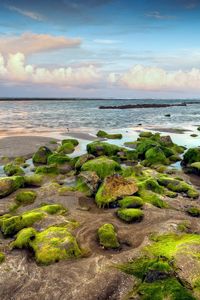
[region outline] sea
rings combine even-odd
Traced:
[[[110,99],[96,100],[71,99],[67,100],[30,100],[16,101],[12,100],[8,101],[0,101],[0,130],[1,136],[3,133],[22,132],[26,133],[37,132],[50,132],[82,130],[87,132],[91,132],[99,129],[110,130],[115,129],[132,128],[140,124],[145,127],[151,126],[158,127],[185,128],[190,129],[200,125],[200,100],[184,100],[176,99],[172,100],[132,99]],[[99,106],[104,105],[112,106],[130,104],[157,103],[174,103],[190,102],[185,106],[158,108],[118,109],[116,110],[110,109],[100,111]],[[165,114],[170,114],[170,117],[166,117]]]

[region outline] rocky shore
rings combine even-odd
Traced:
[[[163,104],[152,104],[154,103],[146,104],[132,104],[116,106],[99,106],[99,109],[130,109],[147,108],[163,108],[179,106],[187,106],[187,103],[183,102],[184,103],[169,104],[171,103]]]
[[[32,137],[19,137],[0,140],[1,159],[0,198],[0,299],[67,299],[78,300],[169,299],[200,299],[200,222],[199,186],[191,184],[190,173],[198,179],[200,174],[200,148],[196,147],[188,149],[173,142],[170,136],[148,131],[140,132],[137,140],[129,140],[122,146],[113,141],[124,139],[121,133],[110,133],[100,130],[94,140],[88,137],[86,151],[81,156],[73,155],[82,141],[71,137],[61,140]],[[178,161],[184,169],[174,168]]]

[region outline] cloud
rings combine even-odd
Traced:
[[[177,17],[170,15],[163,15],[158,11],[154,11],[152,12],[146,13],[145,16],[148,17],[161,20],[174,19]]]
[[[193,90],[200,91],[200,69],[193,68],[189,71],[181,71],[183,70],[169,72],[164,69],[156,67],[147,67],[140,65],[136,65],[128,71],[123,74],[119,75],[115,74],[116,73],[111,73],[109,77],[109,81],[114,84],[130,89],[134,90],[153,91],[160,91],[164,90],[171,91],[176,91]]]
[[[107,44],[108,45],[121,43],[122,42],[118,40],[106,39],[95,39],[94,42],[98,44]]]
[[[29,54],[33,53],[42,52],[59,49],[62,49],[72,47],[77,47],[81,44],[81,40],[78,38],[69,38],[62,36],[54,36],[47,34],[38,34],[26,32],[19,36],[13,36],[9,37],[1,36],[0,39],[0,52],[5,54],[10,53],[16,53],[21,52],[25,54]]]
[[[34,20],[41,21],[45,20],[44,19],[44,17],[40,14],[36,12],[32,11],[19,8],[15,6],[10,6],[12,5],[8,6],[8,9],[12,11],[14,11],[26,17],[28,17]]]
[[[63,87],[67,88],[72,87],[82,87],[84,88],[88,86],[93,85],[99,81],[101,77],[99,70],[95,66],[91,65],[76,68],[68,67],[63,67],[51,69],[45,68],[37,67],[33,65],[25,63],[25,56],[21,52],[16,54],[9,54],[7,59],[0,53],[0,81],[4,82],[6,81],[15,84],[33,83],[34,84],[46,84],[50,85]]]

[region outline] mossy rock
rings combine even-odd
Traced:
[[[199,245],[200,247],[200,235],[196,234],[180,233],[182,234],[168,233],[170,234],[165,234],[156,236],[152,236],[151,240],[152,239],[153,243],[145,248],[145,250],[148,253],[157,257],[164,257],[167,259],[172,260],[177,255],[185,252],[187,253],[189,248],[194,245]]]
[[[38,174],[34,174],[32,175],[26,175],[24,178],[24,185],[30,187],[28,186],[38,187],[42,186],[43,182],[43,176]]]
[[[25,164],[26,160],[24,157],[16,157],[14,160],[14,164],[17,165],[19,165],[20,166]]]
[[[187,169],[188,173],[191,173],[199,176],[200,174],[200,162],[195,162],[191,164]]]
[[[33,156],[32,161],[33,159],[33,163],[40,164],[46,164],[49,156],[53,153],[52,152],[48,147],[44,146],[42,146],[42,148],[41,146]]]
[[[23,187],[24,183],[24,178],[20,176],[14,176],[12,177],[6,177],[0,178],[0,198],[6,197],[7,196],[21,187]]]
[[[144,202],[149,203],[156,207],[161,208],[167,208],[170,206],[165,201],[161,199],[161,197],[157,194],[151,191],[146,190],[142,189],[143,190],[139,190],[138,195],[142,198]]]
[[[57,152],[63,155],[65,154],[69,154],[74,152],[75,148],[74,144],[71,142],[67,142],[63,144],[58,147]]]
[[[159,184],[164,186],[168,189],[174,192],[182,193],[186,193],[189,198],[191,198],[195,199],[199,197],[199,194],[197,190],[192,186],[186,183],[185,181],[172,178],[165,175],[161,176],[157,179]]]
[[[83,193],[87,196],[93,196],[96,192],[98,188],[100,180],[99,176],[93,171],[82,171],[78,176],[76,186],[76,190]]]
[[[93,171],[102,179],[103,179],[108,176],[112,175],[115,173],[120,171],[121,169],[120,165],[116,162],[113,160],[106,157],[100,157],[88,161],[82,165],[81,170],[84,171]]]
[[[90,160],[95,158],[95,156],[85,153],[87,154],[84,154],[77,158],[77,159],[74,165],[75,167],[75,169],[80,170],[83,164]]]
[[[132,141],[134,142],[126,142],[125,141],[124,146],[129,148],[136,149],[137,143],[137,141]]]
[[[47,161],[48,165],[55,164],[60,165],[64,164],[68,162],[70,162],[71,159],[68,156],[59,154],[57,153],[53,153],[53,154],[49,156]]]
[[[185,165],[186,166],[191,164],[195,162],[200,162],[200,148],[191,148],[187,150],[183,157],[183,162],[182,160],[183,165]]]
[[[19,205],[26,205],[34,203],[35,200],[37,196],[37,193],[34,191],[21,191],[19,192],[18,192],[15,198],[16,203]]]
[[[133,208],[122,208],[117,210],[117,216],[122,220],[129,223],[134,222],[138,222],[142,220],[144,215],[143,211],[139,209]]]
[[[152,132],[140,132],[139,136],[143,138],[148,138],[152,137],[153,133],[152,135]]]
[[[66,139],[62,140],[62,145],[67,144],[65,143],[69,143],[73,144],[74,148],[75,147],[79,145],[79,141],[76,139]]]
[[[111,144],[104,142],[96,141],[87,145],[87,152],[95,156],[102,156],[104,155],[109,156],[113,156],[117,155],[117,153],[121,151],[122,148],[116,145]]]
[[[9,176],[15,176],[13,175],[19,176],[24,175],[24,173],[23,169],[19,166],[12,163],[8,163],[10,164],[6,164],[3,169],[6,175]]]
[[[35,255],[36,261],[41,264],[48,265],[65,259],[69,259],[81,257],[82,253],[77,242],[75,237],[64,227],[59,227],[53,226],[48,228],[41,232],[37,232],[32,228],[27,228],[20,231],[17,235],[16,240],[12,244],[12,248],[30,248],[34,251]]]
[[[56,175],[59,174],[59,170],[56,164],[51,164],[53,165],[40,166],[36,168],[35,173],[36,174],[52,174]]]
[[[193,217],[200,217],[200,209],[196,207],[191,207],[186,210],[188,214],[192,216]]]
[[[138,191],[138,188],[134,180],[130,178],[130,179],[123,178],[122,176],[118,175],[113,175],[106,178],[98,190],[96,194],[95,200],[98,206],[101,207],[109,206],[110,203],[115,201],[116,200],[125,196],[129,196],[132,195]]]
[[[97,137],[105,138],[110,139],[122,139],[122,134],[109,134],[102,130],[99,130],[97,133]]]
[[[32,226],[35,222],[42,220],[43,218],[49,214],[62,213],[64,210],[62,206],[61,205],[49,204],[33,210],[27,211],[19,215],[13,215],[15,216],[9,215],[4,215],[0,217],[0,225],[2,233],[6,236],[12,236],[19,231],[24,228]]]
[[[143,206],[144,202],[141,197],[135,196],[127,196],[125,197],[121,200],[118,201],[119,206],[122,208],[139,208]]]
[[[197,134],[192,134],[189,136],[193,137],[197,137],[199,135]]]
[[[147,162],[148,166],[157,165],[155,164],[160,164],[167,165],[169,162],[166,157],[164,152],[163,151],[160,147],[153,147],[155,148],[150,148],[145,154],[145,159]]]
[[[100,245],[107,249],[115,249],[120,247],[120,245],[118,241],[116,232],[114,227],[112,224],[106,223],[108,224],[103,224],[98,230],[98,236]]]

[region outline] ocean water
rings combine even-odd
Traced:
[[[101,110],[97,107],[101,105],[118,105],[142,103],[179,103],[184,101],[182,100],[79,100],[53,101],[48,100],[44,101],[33,100],[31,101],[0,101],[0,132],[8,131],[6,132],[17,130],[27,132],[36,131],[54,131],[79,129],[83,129],[89,132],[93,130],[102,129],[112,129],[131,128],[137,126],[140,122],[144,126],[155,126],[179,128],[188,128],[196,125],[200,125],[200,102],[181,107],[153,108],[118,110]],[[171,117],[165,117],[165,114],[171,114]]]

